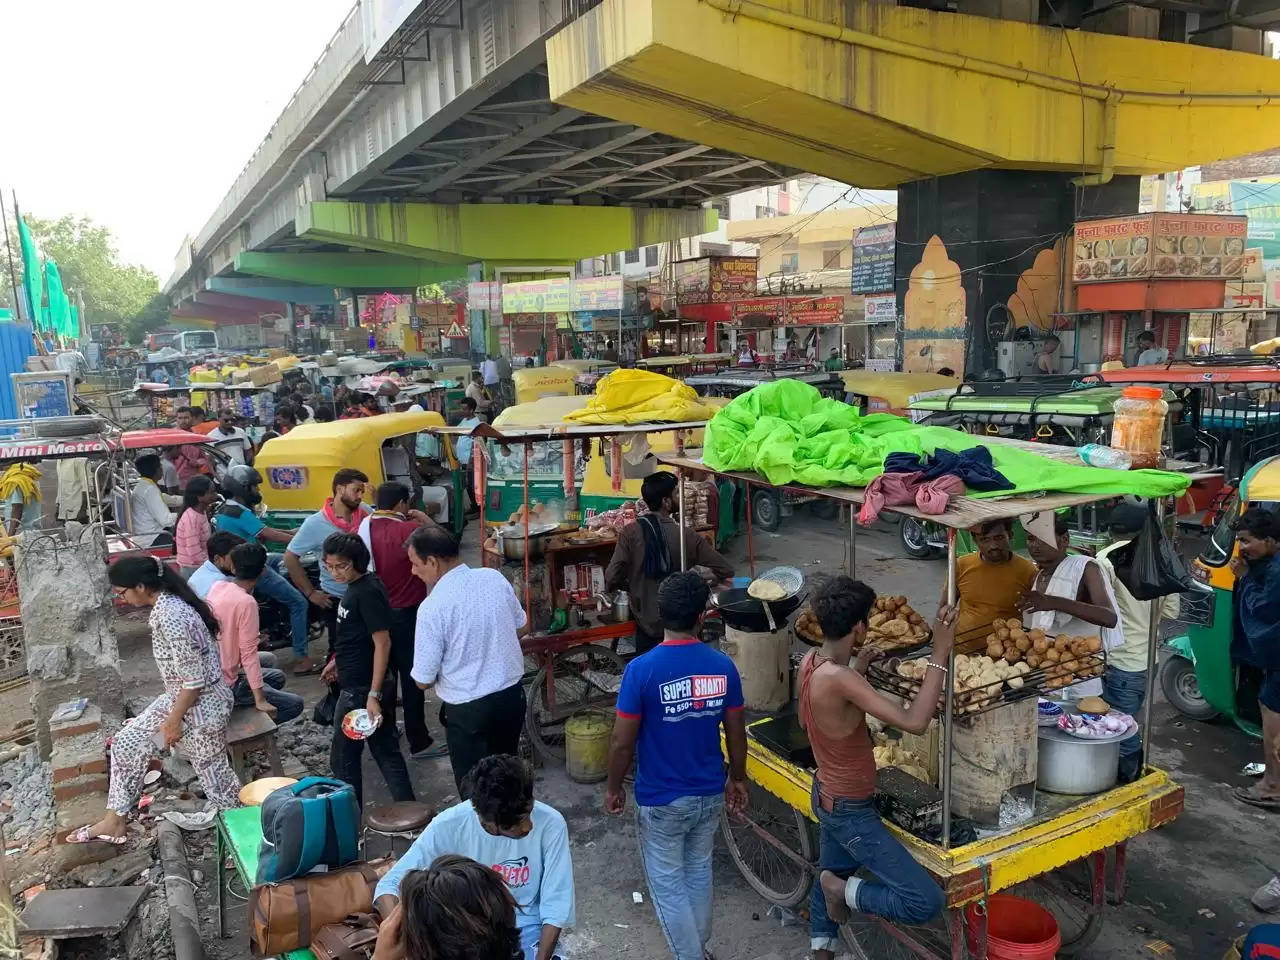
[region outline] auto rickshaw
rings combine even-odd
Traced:
[[[531,403],[546,397],[571,396],[575,394],[575,377],[577,373],[572,367],[552,364],[547,366],[514,370],[512,376],[516,405]]]
[[[366,473],[373,488],[388,480],[400,480],[416,491],[422,483],[414,465],[413,442],[418,432],[444,424],[443,418],[436,412],[401,412],[325,423],[309,423],[294,428],[284,435],[267,441],[257,455],[254,464],[264,478],[263,496],[269,513],[313,512],[323,507],[325,500],[331,496],[333,476],[342,468],[353,467]]]
[[[1235,553],[1233,524],[1249,506],[1280,510],[1280,457],[1270,457],[1250,467],[1223,509],[1205,548],[1193,564],[1190,573],[1204,588],[1192,594],[1184,594],[1180,619],[1188,624],[1187,633],[1167,639],[1158,677],[1167,700],[1185,717],[1207,721],[1223,715],[1253,737],[1261,737],[1261,721],[1257,698],[1262,672],[1246,664],[1233,663],[1230,652],[1234,627],[1233,594],[1235,578],[1228,564]]]

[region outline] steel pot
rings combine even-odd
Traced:
[[[1100,793],[1115,786],[1118,780],[1118,768],[1120,745],[1127,737],[1110,740],[1093,740],[1075,737],[1055,727],[1040,727],[1038,731],[1037,789],[1053,793],[1072,795],[1090,795]]]
[[[496,532],[499,549],[505,560],[523,560],[525,556],[525,529],[523,524],[506,524],[497,528]],[[541,558],[545,553],[548,539],[557,530],[558,524],[530,524],[528,534],[529,559]]]

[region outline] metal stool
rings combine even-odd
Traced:
[[[398,802],[366,812],[362,840],[365,860],[370,858],[367,845],[370,835],[384,838],[388,844],[388,856],[397,856],[404,851],[396,850],[396,840],[404,840],[406,850],[432,820],[436,811],[428,804],[417,802]]]

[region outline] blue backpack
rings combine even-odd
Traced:
[[[358,860],[358,834],[361,817],[354,789],[343,781],[320,777],[310,777],[274,791],[265,798],[261,808],[262,836],[256,884],[279,883],[305,874],[321,865],[336,869]]]

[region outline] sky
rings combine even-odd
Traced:
[[[185,235],[198,233],[352,7],[356,0],[131,0],[127,3],[98,0],[48,0],[3,4],[4,126],[0,141],[0,183],[10,215],[13,190],[24,212],[44,218],[81,214],[113,229],[122,260],[147,266],[165,283]]]

